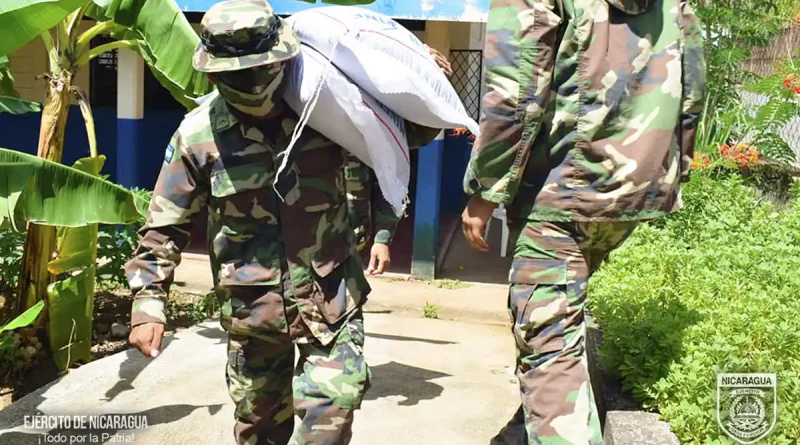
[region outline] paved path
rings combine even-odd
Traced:
[[[398,316],[389,314],[368,314],[366,321],[368,334],[366,353],[374,375],[374,385],[356,419],[353,445],[408,445],[412,444],[485,445],[512,414],[519,402],[515,380],[508,367],[513,361],[513,345],[506,327]],[[232,444],[232,407],[224,385],[225,335],[214,321],[178,333],[170,339],[160,358],[151,361],[130,350],[78,368],[60,380],[24,398],[0,412],[0,444],[19,445],[51,443],[54,437],[69,437],[66,431],[51,432],[48,436],[23,431],[24,416],[44,413],[72,415],[88,414],[133,413],[147,415],[148,429],[131,432],[109,430],[107,440],[93,441],[89,433],[83,433],[81,443],[130,443],[156,445]],[[101,431],[93,431],[102,440]]]
[[[407,276],[387,274],[379,277],[368,277],[372,290],[366,307],[367,311],[409,315],[413,317],[421,317],[426,303],[438,306],[440,319],[509,326],[509,316],[507,311],[508,289],[506,285],[474,282],[462,283],[455,289],[442,288],[422,281],[407,281]],[[174,288],[188,293],[205,294],[211,291],[213,285],[207,256],[203,255],[186,254],[176,272]]]

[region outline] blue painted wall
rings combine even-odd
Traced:
[[[361,6],[396,18],[405,19],[458,21],[486,21],[490,0],[376,0],[373,4]],[[312,8],[329,5],[319,2],[315,4],[297,0],[273,0],[269,2],[278,14],[291,14]],[[182,10],[193,12],[204,12],[219,0],[176,0]]]
[[[0,147],[16,150],[35,155],[37,148],[41,116],[39,112],[22,115],[16,115],[0,114]],[[70,165],[80,158],[89,156],[88,145],[84,122],[78,107],[74,106],[69,109],[63,158],[62,163]],[[95,121],[99,152],[108,158],[102,171],[103,174],[111,175],[113,180],[115,175],[116,155],[116,116],[114,111],[112,114],[95,111]]]
[[[142,188],[153,189],[163,161],[164,152],[172,134],[176,129],[184,114],[180,112],[147,110],[141,125],[140,145],[137,153],[138,169],[134,177],[134,185]],[[37,147],[41,115],[37,113],[22,115],[0,114],[0,147],[17,150],[35,155]],[[102,173],[109,175],[112,181],[118,181],[117,166],[117,121],[115,108],[94,108],[94,113],[99,152],[108,157]],[[70,165],[80,158],[89,155],[85,128],[81,114],[77,107],[71,107],[68,116],[63,163]]]
[[[455,136],[448,134],[445,139],[444,152],[443,156],[444,160],[444,166],[441,179],[441,205],[440,209],[441,213],[460,214],[463,210],[466,203],[466,196],[463,191],[463,179],[469,160],[472,144],[466,135]]]

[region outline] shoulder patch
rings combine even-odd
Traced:
[[[169,164],[170,163],[171,163],[174,156],[175,148],[170,144],[167,148],[165,154],[165,163]]]

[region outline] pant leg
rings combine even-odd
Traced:
[[[238,445],[287,445],[294,428],[292,385],[294,358],[294,346],[288,337],[277,337],[272,340],[243,335],[229,334],[228,347],[228,362],[226,370],[226,379],[230,396],[235,404],[235,420],[234,435]]]
[[[602,443],[600,424],[589,379],[585,345],[585,325],[583,314],[589,270],[579,245],[580,235],[572,224],[541,222],[528,222],[518,240],[510,278],[510,292],[509,303],[514,322],[513,328],[518,350],[517,375],[519,379],[529,444],[554,445],[598,445]]]
[[[586,326],[583,312],[586,300],[586,286],[591,275],[597,270],[609,253],[620,246],[634,230],[636,222],[582,223],[578,224],[566,223],[530,222],[521,230],[512,270],[509,303],[517,346],[517,374],[520,380],[524,419],[529,444],[601,444],[602,440],[599,418],[590,380],[585,347]],[[519,424],[519,419],[513,419],[502,433],[511,438],[514,424]]]
[[[325,347],[316,342],[298,345],[301,356],[295,373],[294,388],[294,396],[295,410],[301,421],[291,440],[291,445],[347,445],[352,437],[352,424],[355,411],[360,408],[362,399],[370,384],[370,372],[364,357],[363,348],[365,338],[362,312],[358,310],[342,327],[335,341]]]

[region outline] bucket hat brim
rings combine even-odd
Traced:
[[[295,32],[289,24],[279,18],[282,22],[278,41],[272,49],[266,52],[232,57],[215,57],[206,51],[202,44],[198,44],[193,57],[193,66],[197,71],[209,73],[240,70],[282,62],[296,57],[300,51],[300,40]]]

